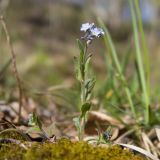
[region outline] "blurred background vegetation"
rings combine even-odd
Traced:
[[[78,94],[76,90],[77,86],[74,74],[74,64],[73,57],[79,54],[78,48],[76,44],[76,39],[81,37],[80,28],[81,24],[87,22],[93,22],[97,23],[97,18],[101,18],[108,27],[118,52],[123,64],[126,65],[126,72],[128,79],[132,78],[134,62],[132,60],[134,56],[134,50],[132,50],[133,42],[132,26],[128,2],[127,0],[44,0],[0,0],[0,14],[4,16],[7,22],[16,55],[18,70],[23,83],[23,87],[26,95],[37,98],[37,95],[41,95],[37,102],[47,105],[42,95],[49,91],[57,98],[60,98],[57,103],[69,104],[64,106],[77,106]],[[160,98],[160,89],[159,85],[160,77],[159,70],[160,48],[160,0],[140,0],[140,5],[143,23],[145,28],[146,39],[149,49],[151,64],[151,69],[152,99],[154,103],[158,105]],[[16,85],[16,81],[12,73],[11,64],[8,68],[7,66],[11,57],[9,48],[6,42],[5,36],[2,29],[0,29],[0,99],[11,101],[17,98]],[[93,67],[96,71],[96,77],[97,81],[95,89],[95,95],[100,96],[98,97],[109,99],[114,93],[111,88],[107,88],[106,83],[108,84],[108,71],[106,61],[103,60],[106,58],[103,40],[93,42],[90,48],[90,51],[93,55]],[[125,103],[126,101],[122,99],[123,94],[119,87],[119,95],[116,97],[121,97],[117,103],[111,98],[111,103],[120,105]],[[123,58],[127,53],[131,53],[127,61]],[[95,98],[95,103],[99,109],[99,107],[96,100]],[[138,86],[134,85],[133,90]]]

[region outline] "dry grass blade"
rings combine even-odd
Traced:
[[[120,136],[119,135],[119,139],[118,137],[115,142],[118,143],[120,143],[124,138],[128,136],[134,132],[134,129],[130,130],[126,132]]]
[[[59,85],[55,85],[48,88],[47,91],[50,92],[57,90],[66,89],[70,88],[72,86],[71,82],[70,84],[65,84]]]
[[[149,152],[139,147],[132,145],[120,143],[115,143],[117,144],[127,148],[131,149],[140,153],[148,157],[149,158],[151,158],[153,160],[158,160],[160,159]]]
[[[157,137],[160,143],[160,126],[157,126],[155,129]]]
[[[149,138],[146,133],[142,132],[142,137],[145,147],[147,150],[147,151],[151,152],[156,156],[158,156],[156,149],[153,144]]]

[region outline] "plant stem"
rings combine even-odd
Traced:
[[[84,67],[83,74],[81,82],[81,105],[83,105],[84,104],[86,100],[85,91],[85,87],[86,73],[85,69],[86,65],[85,67],[85,62],[87,51],[87,47],[88,47],[86,43],[83,56],[83,63]]]
[[[86,74],[85,62],[87,53],[87,49],[88,49],[87,43],[86,42],[84,51],[83,56],[83,62],[82,62],[84,66],[83,75],[81,81],[81,107],[86,101],[86,97],[85,88]],[[79,136],[80,138],[78,139],[82,140],[83,138],[84,131],[85,127],[85,120],[86,122],[85,118],[86,116],[82,117],[79,118],[81,126],[80,127],[80,132]]]

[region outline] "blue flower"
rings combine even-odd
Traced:
[[[84,25],[83,23],[80,29],[80,30],[85,32],[84,38],[83,36],[82,39],[86,40],[88,44],[92,42],[93,39],[98,38],[104,35],[104,31],[100,28],[97,28],[94,23],[89,24],[91,23],[84,23]]]
[[[94,35],[96,37],[100,37],[104,35],[104,31],[100,28],[94,27],[96,28],[91,28],[91,32],[93,36]]]
[[[103,139],[106,141],[110,140],[112,136],[112,134],[111,133],[106,131],[106,132],[103,133]]]

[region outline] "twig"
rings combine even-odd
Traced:
[[[3,16],[0,16],[0,20],[5,33],[6,37],[10,50],[12,58],[13,72],[15,76],[17,83],[17,84],[19,91],[19,106],[18,117],[18,121],[20,121],[21,117],[22,101],[22,95],[23,97],[22,93],[22,89],[21,82],[17,68],[16,61],[16,55],[15,55],[12,43],[9,32],[7,28],[7,26]]]
[[[4,118],[1,119],[12,127],[16,129],[17,127],[12,123],[6,119]]]

